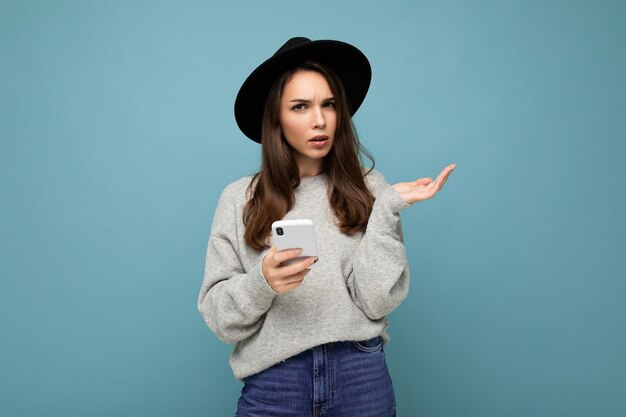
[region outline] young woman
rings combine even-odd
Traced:
[[[262,165],[257,175],[244,177],[227,186],[220,197],[212,223],[206,259],[204,280],[197,305],[206,323],[222,342],[235,344],[230,360],[235,377],[244,383],[236,416],[395,416],[395,397],[383,347],[389,341],[387,315],[402,302],[409,290],[409,272],[398,213],[413,203],[433,197],[442,187],[455,166],[447,166],[433,182],[429,177],[390,186],[378,171],[362,167],[360,145],[351,118],[365,98],[372,74],[368,60],[357,48],[339,41],[292,38],[248,76],[235,101],[235,117],[243,134],[262,145]],[[284,267],[283,262],[301,255],[298,248],[279,251],[272,246],[271,223],[283,219],[309,219],[313,220],[319,254]]]

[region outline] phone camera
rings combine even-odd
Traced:
[[[283,229],[282,227],[278,227],[277,229],[276,227],[276,231],[278,235],[282,236],[284,233]]]

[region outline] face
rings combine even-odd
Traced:
[[[323,158],[328,154],[333,145],[337,119],[333,94],[324,76],[318,72],[310,71],[297,71],[284,87],[280,103],[279,119],[283,135],[286,140],[296,152],[296,158],[301,174],[310,171],[309,175],[317,175],[321,167]]]

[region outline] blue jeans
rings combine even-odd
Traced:
[[[380,336],[364,341],[337,342],[320,345],[280,362],[265,370],[244,379],[244,384],[238,403],[236,417],[354,417],[392,417],[396,415],[396,406],[394,390],[388,370]]]

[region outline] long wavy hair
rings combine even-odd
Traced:
[[[323,161],[323,170],[328,176],[329,181],[328,194],[331,207],[338,220],[338,226],[343,233],[350,234],[365,230],[375,198],[366,185],[364,176],[374,168],[375,162],[370,153],[361,146],[354,126],[352,122],[344,88],[339,78],[326,66],[316,62],[308,61],[294,67],[282,74],[271,87],[266,100],[263,117],[261,141],[262,147],[262,159],[260,171],[255,174],[248,188],[249,199],[243,211],[243,221],[245,228],[244,238],[247,244],[259,252],[268,247],[267,241],[271,231],[271,225],[274,221],[283,219],[295,202],[294,190],[300,185],[299,169],[294,155],[296,151],[290,146],[284,137],[279,121],[280,103],[285,85],[297,71],[315,71],[324,76],[328,83],[334,97],[337,122],[333,146]],[[363,168],[362,154],[371,161],[371,166],[366,173]]]

